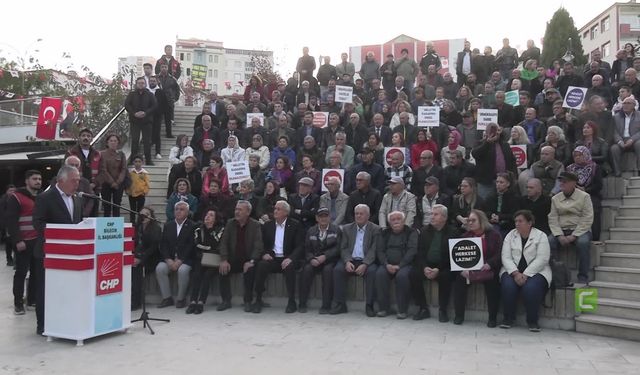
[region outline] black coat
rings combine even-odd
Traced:
[[[205,132],[201,126],[196,128],[193,135],[191,139],[190,145],[194,151],[203,151],[202,143],[205,138]],[[207,139],[211,139],[214,143],[214,147],[220,148],[218,143],[219,137],[219,128],[215,127],[211,127],[208,132],[208,136]],[[200,169],[204,166],[200,165]]]
[[[38,238],[34,246],[34,256],[37,258],[44,258],[44,253],[43,249],[44,241],[44,232],[47,224],[76,224],[82,221],[82,199],[76,196],[73,196],[74,209],[72,218],[70,215],[68,209],[56,187],[54,186],[48,190],[40,194],[36,197],[33,215],[33,225],[38,234]]]
[[[503,230],[508,231],[514,228],[513,214],[519,210],[519,197],[512,191],[508,191],[503,194],[502,201],[501,211],[497,213],[498,199],[498,193],[492,190],[486,201],[486,210],[487,216],[490,220],[492,214],[496,214],[499,218],[498,226]]]
[[[303,254],[303,248],[305,241],[304,237],[306,232],[300,223],[296,220],[290,217],[286,219],[283,244],[283,254],[285,258],[289,258],[294,261],[302,258]],[[262,237],[264,245],[263,254],[268,254],[275,258],[274,246],[275,242],[276,224],[275,220],[271,220],[262,226]]]
[[[179,236],[177,233],[177,227],[175,219],[164,224],[160,246],[160,253],[163,259],[181,260],[185,264],[192,265],[195,245],[195,240],[194,233],[196,226],[194,222],[187,218],[183,224]]]
[[[424,196],[424,191],[421,196],[416,199],[416,215],[414,221],[414,228],[419,229],[423,226],[422,223],[424,215],[423,207],[422,203]],[[452,203],[451,197],[443,193],[439,192],[438,197],[435,202],[435,204],[439,204],[443,205],[447,207],[451,207],[451,201]]]
[[[202,127],[202,117],[206,114],[200,113],[202,114],[197,115],[194,121],[194,130],[196,130],[201,127]],[[215,128],[219,128],[220,124],[219,119],[215,114],[210,113],[206,115],[211,116],[212,123],[212,127]]]
[[[202,175],[197,167],[192,170],[193,171],[187,172],[183,162],[172,167],[170,172],[168,181],[167,198],[172,194],[175,183],[178,178],[185,178],[190,181],[191,190],[191,194],[197,198],[201,198],[203,184]]]
[[[380,140],[385,147],[387,147],[391,146],[391,141],[393,132],[389,126],[383,125],[380,127],[379,136]],[[370,133],[378,134],[377,130],[375,126],[370,126],[368,129],[369,133],[372,134]]]
[[[527,197],[521,197],[519,204],[520,209],[524,210],[528,210],[532,212],[535,219],[534,227],[542,231],[548,235],[551,233],[549,226],[548,219],[549,214],[551,209],[551,198],[543,194],[535,201],[533,201]]]
[[[134,90],[128,94],[125,100],[125,108],[129,115],[129,119],[131,123],[142,124],[149,124],[153,121],[153,116],[156,110],[157,106],[155,95],[145,89],[141,90]],[[145,116],[142,118],[136,118],[134,114],[140,111],[145,112]]]
[[[301,223],[305,230],[305,231],[316,224],[315,215],[319,206],[319,196],[312,193],[306,199],[304,205],[302,204],[302,200],[299,194],[293,194],[289,195],[288,203],[290,204],[291,208],[290,217]],[[301,210],[299,214],[294,211]]]
[[[339,226],[330,223],[327,229],[327,234],[324,240],[321,240],[318,235],[319,231],[318,226],[311,227],[307,232],[305,236],[304,253],[306,262],[310,262],[315,257],[325,255],[326,259],[325,263],[332,263],[337,261],[340,255],[338,247],[341,236],[341,231]]]
[[[137,228],[135,241],[137,242],[134,252],[135,258],[140,259],[142,265],[148,270],[154,270],[158,262],[161,261],[161,257],[159,247],[161,239],[162,233],[161,227],[155,222],[151,221],[144,230],[140,224]]]
[[[429,248],[437,231],[431,224],[422,228],[418,238],[418,251],[414,259],[414,266],[421,271],[426,267],[437,268],[441,271],[446,271],[450,270],[449,249],[448,240],[455,237],[454,231],[452,227],[446,225],[442,229],[442,234],[440,250],[440,262],[436,263],[428,262],[427,257]]]
[[[497,144],[484,141],[472,150],[472,154],[476,161],[476,182],[484,184],[493,184],[496,178],[495,162],[496,158],[495,157],[496,153],[494,145]],[[509,145],[505,142],[499,141],[499,144],[502,150],[504,157],[507,172],[512,172],[514,176],[518,175],[515,158]]]
[[[446,167],[443,171],[443,181],[441,181],[441,186],[443,189],[443,193],[452,196],[458,193],[460,183],[464,177],[475,177],[476,173],[476,167],[472,164],[465,160],[460,166],[455,167],[450,165]]]

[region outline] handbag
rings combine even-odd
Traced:
[[[469,279],[468,277],[469,282],[473,283],[477,283],[484,282],[491,280],[494,278],[494,274],[493,270],[489,270],[483,271],[477,270],[479,271],[469,271]]]
[[[219,266],[221,262],[220,255],[218,254],[207,252],[203,252],[203,253],[201,261],[202,266],[211,267],[217,267]]]

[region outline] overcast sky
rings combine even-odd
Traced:
[[[71,1],[61,2],[37,0],[30,2],[28,12],[24,6],[15,6],[13,16],[9,7],[3,7],[0,55],[11,57],[17,49],[21,55],[28,55],[38,48],[40,52],[34,53],[46,67],[54,67],[64,70],[71,61],[77,71],[83,65],[108,78],[117,71],[117,58],[132,55],[160,57],[164,44],[175,44],[176,37],[206,39],[223,42],[227,48],[262,49],[273,50],[277,69],[283,75],[291,74],[304,45],[309,46],[311,56],[329,55],[334,63],[339,61],[340,53],[352,46],[383,43],[402,33],[423,40],[466,38],[481,51],[486,44],[500,49],[502,37],[510,37],[512,47],[524,48],[527,39],[534,39],[540,46],[547,22],[561,5],[568,10],[578,29],[615,2],[608,0],[546,0],[539,3],[495,0],[442,2],[436,11],[433,2],[351,2],[343,0],[328,0],[305,2],[288,0],[271,2],[250,0],[239,2],[215,1],[207,2],[115,0],[104,2]],[[69,52],[71,59],[62,58],[63,52]],[[41,43],[31,43],[42,37]]]

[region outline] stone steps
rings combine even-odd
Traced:
[[[600,255],[600,264],[605,267],[622,267],[627,268],[640,269],[640,254],[616,253],[610,252],[606,252]]]
[[[618,299],[632,301],[640,301],[640,285],[620,282],[608,282],[597,280],[589,283],[589,287],[596,288],[598,289],[598,294],[599,298],[603,298]]]
[[[610,228],[610,239],[615,240],[621,240],[640,241],[640,230],[633,228]]]
[[[640,216],[621,216],[617,216],[615,219],[615,227],[618,228],[640,228]],[[637,215],[638,211],[634,212]]]
[[[606,249],[605,253],[609,252],[616,253],[636,254],[640,254],[640,241],[624,240],[606,240],[605,243]]]
[[[617,267],[613,267],[599,266],[595,268],[595,276],[596,280],[600,281],[609,282],[614,282],[634,284],[638,285],[640,288],[640,269]]]
[[[615,318],[628,319],[637,319],[640,315],[640,302],[616,299],[604,298],[598,298],[598,307],[596,315],[606,316]]]
[[[597,335],[621,338],[640,341],[640,323],[638,320],[617,318],[607,316],[595,315],[582,315],[575,318],[576,324],[576,331],[579,332]]]
[[[631,205],[636,206],[640,205],[640,195],[626,195],[622,197],[622,202],[623,206],[626,206]]]

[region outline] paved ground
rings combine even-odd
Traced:
[[[316,305],[308,314],[285,315],[281,304],[277,302],[260,315],[244,313],[239,306],[218,314],[211,305],[200,316],[188,316],[176,308],[151,309],[152,316],[171,318],[171,323],[155,323],[156,335],[151,337],[139,324],[122,334],[114,334],[87,341],[84,347],[76,347],[75,342],[62,340],[48,342],[35,334],[35,313],[29,310],[25,316],[13,316],[11,286],[12,270],[3,265],[0,269],[0,374],[182,374],[247,374],[256,372],[286,374],[414,373],[433,374],[580,374],[640,374],[640,343],[559,331],[547,330],[535,335],[520,327],[509,330],[487,329],[484,324],[471,322],[461,326],[439,323],[433,319],[421,322],[399,321],[394,318],[366,318],[361,310],[337,317],[317,315]]]

